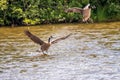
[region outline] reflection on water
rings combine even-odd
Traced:
[[[49,25],[45,25],[30,27],[30,31],[40,37],[42,40],[47,41],[48,37],[52,34],[56,38],[60,37],[69,33],[73,33],[74,34],[67,39],[59,42],[60,43],[55,44],[50,47],[48,55],[44,55],[40,52],[37,52],[38,48],[39,50],[39,45],[34,44],[28,37],[24,35],[23,31],[27,29],[28,29],[28,27],[6,28],[0,28],[0,79],[3,80],[120,80],[120,22],[116,22],[112,23],[108,23],[90,24],[61,24]]]

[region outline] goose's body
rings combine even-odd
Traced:
[[[83,9],[83,13],[82,16],[83,14],[83,18],[82,21],[84,22],[88,22],[86,21],[90,20],[91,12],[91,8],[89,8],[84,10]]]
[[[61,40],[63,40],[69,37],[71,34],[68,35],[57,39],[51,42],[50,39],[51,41],[52,36],[49,37],[48,42],[49,43],[47,43],[43,41],[39,38],[31,33],[30,31],[26,30],[25,33],[31,40],[37,44],[39,44],[41,47],[41,52],[42,50],[43,54],[45,54],[44,51],[46,51],[46,53],[51,45],[52,44],[56,43]]]
[[[49,48],[51,44],[49,43],[43,43],[45,44],[41,45],[41,48],[42,52],[47,51],[48,51]]]

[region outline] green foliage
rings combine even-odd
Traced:
[[[107,14],[109,14],[108,19],[112,20],[111,19],[113,20],[118,19],[116,20],[120,20],[120,5],[119,4],[111,3],[109,6],[109,11],[108,9]]]
[[[120,1],[116,0],[96,0],[92,1],[92,0],[89,2],[93,3],[91,4],[96,6],[96,10],[94,10],[93,14],[92,12],[93,15],[92,16],[94,19],[95,20],[99,22],[104,21],[111,21],[120,20]]]
[[[4,25],[4,20],[0,18],[0,24],[3,25]]]
[[[32,25],[50,23],[70,22],[77,22],[81,20],[82,18],[82,16],[78,13],[65,13],[64,10],[65,8],[74,7],[79,7],[81,8],[85,6],[85,5],[89,3],[96,6],[96,9],[92,10],[92,17],[94,20],[95,21],[107,21],[120,20],[120,1],[118,0],[0,0],[0,25]]]
[[[106,19],[106,14],[105,10],[106,12],[106,7],[103,8],[99,7],[97,9],[97,14],[96,12],[97,16],[96,18],[98,18],[95,20],[100,21],[105,21]]]
[[[34,25],[39,23],[40,22],[39,19],[32,20],[34,19],[28,19],[26,18],[22,21],[27,25]]]
[[[89,0],[82,0],[83,5],[84,4],[88,4],[89,2]]]
[[[0,0],[0,10],[3,10],[7,9],[7,0]]]
[[[0,0],[0,25],[4,25],[4,21],[6,13],[7,5],[7,0]]]

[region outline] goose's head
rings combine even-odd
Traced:
[[[96,9],[96,6],[94,4],[93,6],[89,6],[89,8],[94,9]]]
[[[93,5],[88,4],[88,6],[87,4],[88,8],[95,9],[96,7],[97,6]]]
[[[84,10],[87,9],[95,9],[97,7],[95,5],[91,6],[93,5],[90,5],[90,3],[88,4],[83,8]]]
[[[48,39],[48,43],[50,43],[52,38],[54,37],[52,36],[51,35]]]

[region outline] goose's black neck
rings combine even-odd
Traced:
[[[48,38],[48,43],[50,43],[51,38]]]

